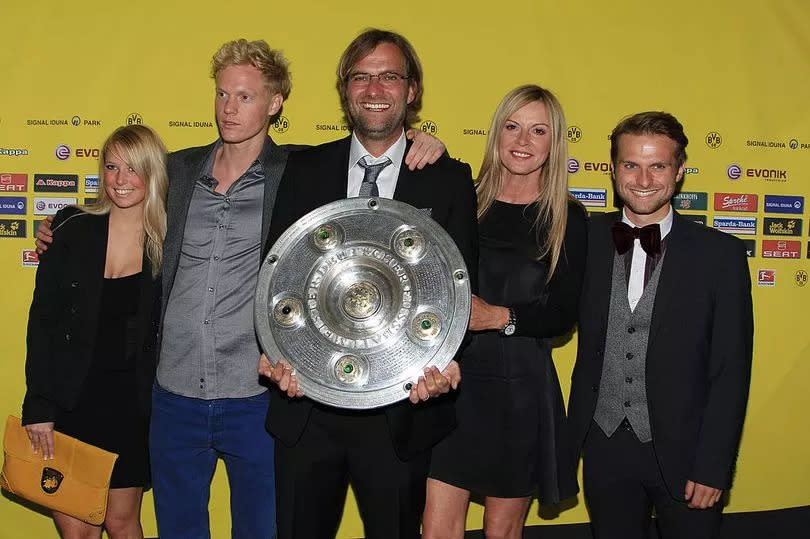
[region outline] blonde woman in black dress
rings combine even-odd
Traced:
[[[586,247],[586,213],[568,193],[566,127],[562,108],[552,93],[538,86],[528,85],[514,89],[503,98],[492,121],[477,186],[480,248],[479,263],[479,296],[473,298],[470,329],[475,333],[460,362],[462,375],[456,402],[458,427],[433,450],[424,521],[424,538],[463,537],[471,491],[485,497],[484,533],[488,537],[520,538],[531,498],[536,495],[543,504],[552,504],[577,493],[576,479],[565,462],[565,411],[557,375],[552,361],[550,339],[568,333],[574,326],[583,276]]]
[[[158,136],[149,128],[137,125],[118,128],[108,139],[101,150],[100,169],[101,189],[96,203],[82,207],[69,207],[58,212],[53,222],[53,245],[41,256],[29,318],[26,369],[27,390],[23,406],[23,422],[35,451],[47,460],[54,455],[53,433],[54,429],[91,444],[119,454],[111,479],[106,518],[103,526],[112,538],[143,538],[139,515],[143,490],[150,484],[147,437],[152,382],[155,370],[155,349],[160,300],[160,270],[166,225],[166,151]],[[63,539],[101,537],[102,529],[62,513],[52,514]]]

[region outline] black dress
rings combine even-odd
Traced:
[[[102,290],[97,337],[94,349],[94,356],[75,408],[70,411],[58,411],[55,423],[55,429],[85,442],[118,454],[111,478],[111,488],[148,487],[150,474],[148,450],[148,418],[138,405],[135,359],[137,348],[137,311],[141,273],[114,279],[104,279]]]
[[[500,202],[496,200],[480,224],[479,296],[491,304],[512,307],[516,312],[517,332],[511,337],[502,336],[496,331],[476,332],[463,353],[461,363],[462,380],[456,395],[457,428],[433,449],[430,477],[487,496],[510,498],[537,495],[542,504],[551,504],[574,495],[578,490],[572,467],[566,461],[565,410],[558,379],[551,355],[550,338],[567,333],[574,325],[584,269],[586,246],[586,216],[580,205],[570,203],[565,240],[553,278],[546,285],[547,261],[537,261],[538,243],[533,226],[537,207]]]

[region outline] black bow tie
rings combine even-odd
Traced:
[[[661,253],[661,237],[659,224],[654,224],[641,227],[632,227],[621,221],[614,224],[612,228],[612,233],[614,242],[617,252],[621,255],[625,254],[632,247],[634,239],[639,239],[642,247],[649,256],[653,257]]]

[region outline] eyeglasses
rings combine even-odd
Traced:
[[[373,74],[361,72],[356,72],[348,75],[347,80],[349,83],[358,86],[370,84],[372,79],[376,78],[381,85],[388,86],[396,85],[401,80],[406,80],[410,77],[394,72],[385,72],[378,74]]]

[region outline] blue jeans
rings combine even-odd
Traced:
[[[150,449],[156,518],[161,539],[191,538],[205,539],[210,537],[208,509],[211,482],[218,457],[222,457],[225,463],[229,484],[233,538],[244,539],[250,538],[267,539],[275,537],[276,507],[275,502],[274,441],[264,428],[269,396],[267,392],[253,397],[207,400],[185,397],[167,391],[156,384],[153,389],[150,435]]]

